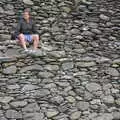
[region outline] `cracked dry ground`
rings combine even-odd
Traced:
[[[120,120],[120,30],[120,0],[91,0],[87,1],[83,0],[73,1],[63,0],[53,0],[43,1],[35,0],[32,2],[28,0],[27,3],[21,3],[24,4],[36,4],[33,8],[35,16],[36,11],[39,11],[37,17],[39,30],[41,31],[41,39],[40,50],[36,54],[30,55],[26,55],[22,53],[22,48],[13,41],[6,40],[0,42],[0,65],[1,69],[0,74],[0,120]],[[15,5],[14,0],[8,0],[7,6],[4,0],[0,1],[0,5],[6,5],[6,9],[11,11],[4,13],[14,17],[14,10],[20,5],[18,0]],[[3,31],[7,33],[7,29],[0,32],[1,39],[9,37],[9,35],[2,34]],[[9,16],[8,19],[3,20],[4,22],[9,21]],[[42,8],[46,12],[41,12]],[[5,26],[1,22],[0,26]],[[4,7],[0,9],[4,11]],[[63,11],[59,9],[62,7]],[[38,6],[40,5],[44,8]],[[58,8],[55,6],[58,5]]]

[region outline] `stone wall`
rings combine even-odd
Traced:
[[[58,22],[58,20],[62,17],[66,17],[69,12],[71,11],[72,7],[73,5],[74,7],[74,2],[72,2],[72,0],[65,1],[63,0],[45,0],[47,1],[37,0],[33,1],[29,0],[8,0],[4,1],[4,0],[0,2],[0,6],[1,20],[1,32],[0,30],[1,36],[1,40],[9,39],[10,37],[11,36],[5,35],[10,33],[15,30],[14,29],[14,28],[16,25],[18,19],[19,21],[21,14],[25,8],[29,8],[31,9],[31,13],[34,19],[34,17],[35,17],[39,31],[47,30],[51,31],[50,30],[52,26],[53,25]]]
[[[0,54],[0,120],[119,120],[120,118],[120,47],[120,23],[119,18],[120,8],[119,10],[120,4],[119,0],[1,0],[0,3]],[[27,54],[23,53],[23,49],[17,44],[15,40],[10,41],[10,33],[13,31],[22,10],[27,7],[31,9],[33,18],[35,16],[36,21],[41,37],[38,51],[34,54]],[[32,48],[32,44],[27,47]]]

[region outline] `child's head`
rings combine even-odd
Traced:
[[[30,17],[30,8],[29,10],[28,8],[24,10],[23,14],[23,18],[26,20],[28,20]]]

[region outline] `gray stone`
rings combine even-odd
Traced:
[[[88,25],[89,27],[94,29],[98,28],[98,24],[97,23],[89,22]]]
[[[119,58],[114,60],[113,61],[113,65],[115,63],[116,64],[120,64],[120,59]]]
[[[76,53],[85,53],[87,51],[84,49],[74,49],[73,51]]]
[[[15,15],[15,12],[13,10],[9,10],[4,12],[6,13],[4,14],[11,16]],[[5,38],[9,38],[10,40],[10,35],[5,35],[7,36],[2,37],[5,41]]]
[[[0,116],[0,120],[7,120],[4,116]]]
[[[69,120],[68,117],[69,116],[64,114],[60,114],[56,116],[55,115],[54,119],[59,120]]]
[[[80,5],[79,8],[80,11],[87,11],[86,5]]]
[[[38,76],[42,78],[49,78],[54,77],[54,74],[50,73],[52,72],[48,72],[44,71],[46,72],[39,72]]]
[[[61,118],[58,120],[70,120],[68,118],[64,117],[65,118]]]
[[[59,113],[56,109],[48,109],[46,113],[47,117],[50,118],[54,117],[55,116]]]
[[[64,98],[61,96],[55,96],[57,97],[53,97],[50,99],[52,103],[56,103],[60,104],[60,103],[64,102]]]
[[[44,120],[44,114],[40,112],[36,112],[32,113],[26,113],[23,115],[23,119],[26,120]]]
[[[120,120],[120,112],[113,112],[112,115],[113,115],[113,119],[118,120]]]
[[[98,57],[98,59],[96,59],[96,62],[100,63],[109,62],[110,62],[110,59],[105,57]]]
[[[62,66],[63,70],[69,70],[73,68],[74,66],[73,62],[65,62],[67,63],[63,63]]]
[[[89,5],[93,3],[91,1],[81,0],[81,2],[82,2],[87,5]]]
[[[46,52],[41,50],[37,50],[36,52],[28,54],[31,56],[34,57],[42,57],[46,55]]]
[[[110,104],[114,104],[114,97],[110,95],[109,96],[105,96],[102,98],[104,103]]]
[[[7,4],[5,8],[7,10],[13,10],[14,8],[14,6],[10,4]]]
[[[115,100],[116,103],[119,107],[120,105],[120,98],[119,98]]]
[[[115,88],[111,89],[111,92],[114,94],[119,93],[119,89],[113,89]]]
[[[48,83],[50,84],[47,84],[43,87],[46,88],[50,88],[48,89],[52,88],[56,88],[56,84],[52,83]]]
[[[49,46],[45,44],[41,44],[41,49],[47,51],[52,51],[53,50],[52,46]],[[44,55],[44,54],[43,53],[43,55]]]
[[[85,75],[88,73],[84,71],[79,71],[81,72],[77,72],[72,75],[75,77]]]
[[[4,24],[2,23],[0,23],[0,28],[1,30],[3,26],[4,28]],[[2,47],[3,46],[0,46],[0,50]],[[4,45],[3,47],[5,47]]]
[[[89,83],[86,85],[86,89],[91,92],[101,90],[101,86],[97,83]]]
[[[85,91],[84,98],[86,100],[91,100],[93,97],[93,95],[89,92]]]
[[[49,55],[53,57],[58,58],[65,57],[65,51],[51,51],[53,52],[49,52]]]
[[[55,71],[59,70],[59,66],[57,65],[47,65],[46,64],[45,69],[52,71],[51,70]]]
[[[120,74],[115,68],[108,68],[106,71],[106,73],[112,76],[119,76]]]
[[[98,114],[95,112],[94,112],[89,115],[89,119],[93,120],[96,116],[97,117]]]
[[[70,85],[70,83],[68,82],[56,82],[56,84],[62,87],[66,87]]]
[[[112,114],[108,113],[103,113],[103,114],[99,116],[94,118],[93,120],[113,120],[113,118]]]
[[[50,91],[46,89],[41,89],[38,91],[37,89],[35,92],[34,91],[32,96],[36,97],[34,98],[44,97],[50,94]]]
[[[4,10],[1,6],[0,9],[0,13],[2,13],[3,15],[4,11]]]
[[[94,62],[78,62],[75,64],[79,67],[91,67],[96,65],[96,63]]]
[[[94,99],[90,102],[92,105],[97,104],[97,105],[101,104],[101,100],[99,99]]]
[[[92,32],[88,31],[83,31],[81,34],[84,36],[93,36],[94,34]]]
[[[33,5],[34,4],[32,0],[23,0],[24,3],[28,5]]]
[[[98,29],[91,29],[92,32],[96,34],[101,34],[102,32]]]
[[[5,103],[5,104],[10,102],[10,101],[14,99],[13,97],[7,96],[3,96],[5,97],[0,97],[0,101],[1,103]]]
[[[105,90],[105,91],[109,89],[112,89],[112,84],[110,83],[106,84],[103,85],[103,90]]]
[[[4,116],[3,112],[4,111],[0,110],[0,117],[3,116]]]
[[[66,92],[70,92],[68,91],[72,90],[72,86],[68,86],[63,90]]]
[[[67,96],[66,99],[69,103],[75,103],[75,101],[76,101],[74,97],[70,96]]]
[[[89,103],[87,102],[81,101],[77,103],[77,108],[83,111],[84,111],[89,109]]]
[[[30,112],[34,113],[35,112],[39,112],[40,110],[40,108],[37,103],[33,103],[29,104],[23,108],[22,107],[22,112]]]
[[[81,116],[81,112],[80,111],[77,111],[73,112],[70,116],[71,120],[78,120],[80,117]]]
[[[107,16],[103,14],[101,14],[100,17],[100,19],[107,21],[109,21],[110,18]]]
[[[4,56],[3,55],[2,51],[1,53],[0,51],[0,57]]]
[[[60,31],[60,28],[57,26],[52,26],[51,30],[53,33],[56,32]]]
[[[12,57],[3,56],[1,57],[0,58],[0,62],[11,62],[16,61],[16,58]]]
[[[23,107],[27,105],[27,102],[25,101],[15,101],[10,103],[11,106],[16,108],[21,107]]]
[[[8,85],[7,88],[11,90],[19,89],[21,87],[17,84],[13,85]]]
[[[5,46],[1,46],[0,44],[0,50],[6,50],[8,48]],[[0,22],[0,27],[3,26]]]
[[[5,114],[6,117],[10,119],[18,119],[22,118],[22,114],[21,113],[14,110],[7,110]]]
[[[64,35],[56,35],[55,38],[57,41],[64,41],[66,38],[66,36]]]
[[[18,50],[9,48],[6,52],[6,54],[5,52],[6,56],[15,56],[20,55],[19,51]]]
[[[43,69],[40,65],[34,64],[36,65],[27,66],[20,69],[20,73],[23,73],[27,71],[41,71]]]
[[[82,37],[84,36],[78,35],[77,36],[73,37],[80,40],[84,38]]]
[[[102,2],[98,0],[0,0],[0,66],[0,120],[76,120],[111,120],[113,115],[113,119],[119,119],[120,96],[119,93],[120,62],[119,57],[120,43],[119,38],[120,23],[119,19],[120,13],[119,6],[119,0],[114,1],[110,0],[102,0]],[[36,53],[30,54],[22,53],[23,49],[15,40],[10,40],[11,33],[13,33],[18,21],[21,16],[23,11],[26,7],[31,8],[31,15],[35,18],[36,26],[40,35],[40,43],[38,47],[39,48]],[[24,116],[22,118],[6,118],[6,111],[13,109]],[[10,74],[3,74],[3,70],[11,66],[16,66],[16,73]],[[27,45],[28,49],[33,49],[33,44]],[[48,111],[49,115],[45,115]]]
[[[26,84],[28,85],[24,85],[24,87],[20,90],[23,92],[31,91],[39,88],[38,86],[30,84]]]
[[[9,40],[11,36],[9,35],[4,34],[0,34],[1,39],[3,40],[7,40],[8,39]]]
[[[6,67],[8,68],[3,69],[3,73],[6,74],[15,74],[17,71],[17,67],[14,65],[10,66]]]
[[[61,8],[67,13],[68,13],[72,10],[71,9],[70,7],[65,7],[65,6]]]

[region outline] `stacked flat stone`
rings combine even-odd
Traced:
[[[0,3],[0,65],[0,120],[119,120],[120,118],[120,42],[119,37],[120,33],[119,28],[120,23],[119,18],[120,12],[119,8],[120,4],[119,0],[54,0],[1,0]],[[31,9],[33,18],[35,17],[37,26],[41,36],[41,41],[39,45],[39,50],[34,54],[27,54],[23,53],[23,49],[17,44],[15,40],[10,40],[10,33],[13,32],[17,22],[20,19],[21,13],[26,7]],[[33,48],[30,44],[29,48]]]

